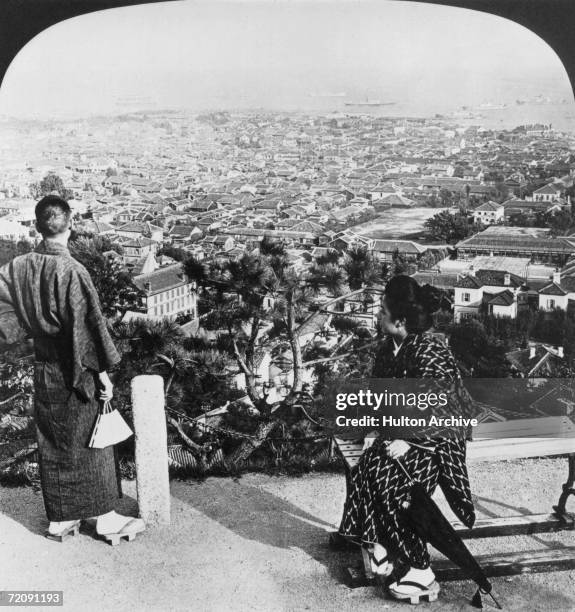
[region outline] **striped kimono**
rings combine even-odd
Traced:
[[[411,484],[397,463],[386,455],[385,440],[378,439],[373,446],[365,451],[351,475],[351,481],[339,533],[367,543],[381,543],[400,563],[423,570],[429,566],[430,560],[426,544],[410,527],[403,516],[402,505],[408,501]],[[465,460],[465,431],[449,437],[423,437],[412,440],[423,446],[434,446],[433,453],[413,446],[400,460],[412,478],[423,485],[431,495],[439,484],[452,510],[465,525],[472,526],[475,519]],[[450,381],[460,377],[454,358],[448,348],[433,336],[412,334],[406,338],[394,357],[392,338],[387,339],[376,357],[373,378],[436,378]]]
[[[114,448],[91,449],[87,446],[98,411],[98,402],[95,396],[98,381],[97,374],[113,367],[120,359],[108,332],[101,310],[96,290],[86,269],[72,257],[66,247],[54,241],[47,240],[40,243],[34,252],[16,258],[0,269],[0,346],[16,342],[27,336],[34,339],[35,355],[34,387],[35,391],[34,404],[42,488],[47,515],[50,521],[61,521],[93,517],[113,510],[121,491]]]

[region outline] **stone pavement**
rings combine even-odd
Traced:
[[[299,478],[251,474],[238,479],[210,478],[205,481],[171,482],[172,525],[113,547],[93,538],[88,529],[61,544],[42,538],[45,522],[41,494],[28,488],[0,488],[0,589],[55,589],[64,591],[64,609],[73,611],[260,610],[265,611],[328,610],[414,610],[411,606],[390,601],[376,586],[351,590],[342,583],[342,570],[349,562],[349,553],[333,553],[327,546],[327,531],[332,530],[339,519],[345,487],[343,474],[310,474]],[[566,476],[564,459],[541,459],[472,465],[470,477],[480,515],[487,516],[549,511]],[[495,590],[506,611],[575,611],[575,572],[560,572],[493,579]],[[478,553],[512,550],[526,550],[558,545],[575,545],[575,532],[468,541],[469,548]],[[419,606],[426,610],[473,610],[468,603],[476,588],[472,582],[444,583],[438,602]],[[136,513],[134,482],[124,482],[123,512]]]

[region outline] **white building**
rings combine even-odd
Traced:
[[[197,295],[195,284],[188,279],[183,270],[182,266],[178,263],[162,268],[150,273],[134,277],[134,283],[144,294],[143,301],[148,319],[175,318],[180,315],[189,314],[193,318],[197,318]]]
[[[489,314],[500,317],[516,318],[518,310],[527,306],[527,293],[524,289],[524,280],[513,274],[504,271],[480,270],[464,277],[457,282],[454,289],[454,322],[459,322],[464,319],[477,316],[482,308]]]
[[[504,218],[504,205],[491,201],[482,204],[473,210],[472,214],[475,222],[485,225],[493,225],[502,222]]]
[[[539,301],[538,303],[539,309],[548,311],[556,309],[567,310],[570,300],[575,300],[575,276],[562,277],[561,272],[555,271],[551,282],[543,288],[539,290]]]
[[[560,187],[550,183],[534,191],[531,198],[525,198],[535,202],[552,202],[556,200],[560,197],[562,189]]]

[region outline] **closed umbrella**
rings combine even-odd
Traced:
[[[410,481],[411,485],[409,501],[404,505],[404,515],[419,536],[460,567],[479,587],[471,602],[475,607],[482,608],[481,593],[490,595],[498,608],[503,609],[492,593],[492,587],[483,570],[452,526],[421,484],[412,479],[401,461],[397,459],[398,464]]]

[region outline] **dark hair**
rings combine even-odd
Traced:
[[[386,285],[384,298],[391,317],[395,320],[405,320],[407,333],[422,333],[431,327],[432,319],[431,315],[438,310],[440,301],[436,291],[429,285],[420,286],[413,278],[405,275],[399,275],[392,278]]]
[[[45,237],[51,237],[62,233],[68,228],[72,211],[68,203],[63,199],[56,195],[47,195],[38,202],[35,208],[36,223],[38,231]]]

